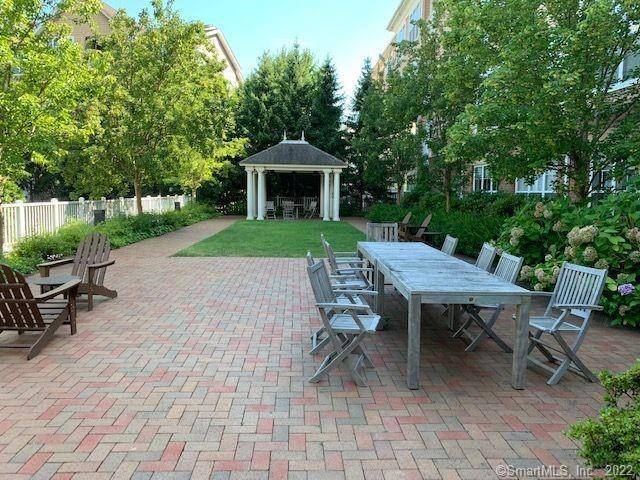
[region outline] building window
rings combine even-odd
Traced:
[[[493,179],[491,177],[488,165],[484,164],[474,166],[473,171],[473,192],[490,192],[492,193],[497,191],[495,187]]]
[[[404,27],[400,29],[396,35],[395,39],[395,43],[400,43],[405,40],[405,29]]]
[[[538,194],[544,197],[548,195],[555,194],[555,186],[557,175],[556,170],[549,170],[536,177],[533,182],[529,184],[525,179],[517,179],[516,184],[516,194]]]
[[[417,41],[420,36],[420,29],[419,25],[414,24],[422,19],[422,3],[421,1],[413,11],[410,17],[409,17],[407,29],[408,31],[407,36],[407,40],[412,41]]]

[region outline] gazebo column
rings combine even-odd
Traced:
[[[330,221],[330,178],[331,170],[323,170],[323,221]]]
[[[318,208],[319,215],[323,215],[324,209],[324,176],[321,171],[320,177],[319,175],[320,181],[319,205]]]
[[[266,189],[265,172],[264,168],[257,168],[258,178],[258,194],[257,198],[258,202],[257,209],[257,220],[263,221],[265,216],[266,196]]]
[[[340,197],[340,170],[335,170],[333,176],[334,197],[333,198],[333,221],[340,221],[339,211]]]
[[[246,168],[247,178],[247,220],[252,220],[255,218],[254,205],[254,168]]]

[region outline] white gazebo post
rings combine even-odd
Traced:
[[[323,170],[323,189],[324,193],[323,198],[323,221],[330,221],[330,178],[331,170]]]
[[[257,197],[258,201],[257,216],[257,220],[261,221],[264,220],[265,212],[265,189],[266,185],[265,178],[265,173],[264,168],[260,167],[257,169],[258,175],[258,195]]]
[[[321,171],[320,174],[320,187],[318,212],[323,213],[324,211],[324,176]]]
[[[333,203],[333,221],[340,221],[339,211],[340,195],[340,170],[334,170],[333,181],[334,192]]]
[[[252,220],[255,218],[254,209],[254,174],[253,176],[254,168],[246,168],[247,176],[247,220]]]

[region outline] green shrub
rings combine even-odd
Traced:
[[[614,325],[621,324],[640,327],[640,292],[637,283],[640,264],[640,192],[633,190],[609,195],[587,205],[572,205],[566,200],[558,200],[527,205],[515,216],[506,221],[498,240],[498,246],[526,259],[520,279],[531,282],[535,290],[551,290],[555,283],[560,265],[565,261],[608,270],[607,282],[602,301],[606,313]]]
[[[22,239],[14,246],[10,254],[0,260],[23,274],[28,274],[34,272],[38,264],[51,259],[68,256],[74,254],[80,241],[89,233],[93,231],[103,232],[108,235],[112,247],[117,248],[149,238],[158,236],[218,215],[214,208],[205,204],[192,203],[184,206],[181,211],[174,211],[157,214],[149,213],[133,216],[122,216],[113,218],[94,228],[85,222],[73,221],[62,227],[55,234],[46,234],[36,235]]]
[[[440,197],[431,195],[423,197],[419,206],[411,208],[392,204],[374,204],[365,217],[372,222],[401,222],[408,211],[412,212],[412,224],[419,225],[429,212],[433,215],[429,228],[430,231],[438,232],[442,235],[431,237],[431,241],[438,246],[447,234],[457,237],[459,241],[457,252],[468,256],[476,256],[481,247],[482,243],[497,237],[506,217],[497,213],[487,214],[486,210],[492,197],[485,194],[482,199],[479,195],[474,195],[472,200],[457,202],[458,208],[462,205],[464,209],[454,209],[450,212],[446,213],[441,205],[432,205]],[[495,196],[494,201],[499,200],[504,202],[502,196]]]
[[[606,404],[604,409],[600,412],[598,419],[587,419],[571,426],[568,432],[569,437],[583,441],[580,456],[586,459],[590,467],[603,470],[607,477],[616,479],[635,478],[640,474],[640,360],[631,369],[624,373],[616,375],[604,371],[600,375],[601,382],[606,391],[605,400]]]

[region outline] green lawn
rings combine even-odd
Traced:
[[[364,240],[364,234],[346,222],[325,222],[318,220],[279,221],[270,220],[262,222],[256,221],[238,221],[226,229],[177,253],[176,256],[199,257],[235,256],[240,257],[285,257],[289,258],[304,257],[309,249],[316,257],[325,257],[324,251],[321,245],[320,234],[324,233],[327,240],[333,247],[335,251],[355,251],[357,241]]]

